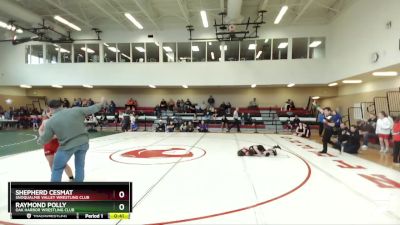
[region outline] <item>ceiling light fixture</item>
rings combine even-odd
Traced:
[[[328,84],[329,87],[337,86],[338,84],[339,83],[336,82]]]
[[[88,53],[95,53],[95,51],[91,49],[86,47],[82,47],[81,49],[82,51],[86,51]]]
[[[30,85],[23,84],[19,86],[22,88],[32,88],[32,86]]]
[[[315,100],[320,99],[320,96],[313,96],[312,99]]]
[[[136,49],[136,50],[143,53],[145,52],[145,49],[142,47],[138,47],[140,46],[134,48]]]
[[[55,14],[54,19],[68,26],[77,31],[81,31],[81,28],[70,22],[63,18],[58,15],[56,15]]]
[[[124,15],[139,29],[143,29],[143,26],[129,13],[125,13]]]
[[[342,82],[346,84],[357,84],[362,83],[362,80],[343,80]]]
[[[318,46],[323,42],[320,41],[313,41],[309,46],[310,48],[314,48]]]
[[[94,88],[92,87],[94,86],[90,85],[85,84],[84,86],[83,84],[83,87],[88,88]]]
[[[261,56],[262,52],[263,51],[258,51],[257,56],[256,54],[256,59],[257,59]]]
[[[156,86],[154,85],[149,85],[150,88],[156,88]]]
[[[192,51],[198,52],[199,51],[199,47],[197,46],[193,46],[191,47]]]
[[[187,89],[189,87],[186,85],[182,85],[183,88]]]
[[[214,52],[211,52],[211,57],[213,61],[215,59],[214,54]]]
[[[252,84],[251,87],[251,88],[255,88],[257,85],[256,84]]]
[[[278,47],[279,49],[283,49],[287,47],[288,46],[288,42],[283,42],[279,44]]]
[[[249,44],[248,50],[255,50],[256,48],[256,44]]]
[[[274,22],[274,24],[279,24],[281,20],[285,14],[288,9],[288,7],[289,6],[286,5],[282,6],[282,7],[276,18]]]
[[[372,75],[375,76],[397,76],[398,74],[398,72],[396,71],[376,71],[378,72],[373,72]]]
[[[63,88],[63,86],[61,85],[51,85],[51,87],[56,88]]]
[[[173,52],[172,48],[168,46],[166,46],[162,48],[167,52]]]
[[[200,13],[202,21],[204,27],[207,28],[208,26],[208,22],[207,18],[206,11],[202,10],[201,12],[200,10]]]
[[[109,50],[116,53],[119,52],[121,51],[119,50],[115,47],[108,47]]]
[[[293,83],[291,83],[286,86],[288,87],[294,87],[296,85]]]

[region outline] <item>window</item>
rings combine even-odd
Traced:
[[[179,62],[191,62],[191,43],[189,42],[184,42],[182,43],[178,43],[178,54]]]
[[[100,58],[99,57],[99,44],[87,44],[86,47],[87,48],[86,50],[89,64],[90,63],[95,63],[99,62]]]
[[[225,47],[223,48],[225,51],[225,61],[238,61],[239,59],[239,42],[237,41],[226,41],[225,43]],[[222,51],[222,46],[221,49]]]
[[[43,56],[43,45],[28,45],[25,50],[26,50],[26,60],[28,64],[42,64],[44,63]]]
[[[292,59],[305,59],[307,58],[308,42],[308,38],[293,38],[292,41]]]
[[[86,59],[85,48],[85,44],[75,44],[73,45],[74,49],[74,62],[77,63],[85,63]]]
[[[221,54],[220,47],[219,49],[220,43],[215,41],[214,41],[212,42],[207,42],[207,61],[211,62],[212,61],[220,61]]]
[[[132,62],[144,62],[145,56],[145,44],[143,43],[133,43],[131,44],[132,48],[132,51],[131,49],[132,55]]]
[[[25,63],[28,64],[30,63],[30,48],[31,50],[30,45],[26,45],[25,48]]]
[[[159,45],[158,43],[148,42],[150,43],[146,43],[146,58],[147,62],[159,62]]]
[[[240,61],[253,60],[254,60],[255,56],[256,44],[254,40],[244,40],[246,41],[242,41],[240,45],[241,45],[240,50]]]
[[[256,43],[257,43],[256,48],[256,60],[271,60],[271,40],[269,39],[263,39],[261,40],[257,40]]]
[[[118,62],[124,63],[129,62],[131,62],[131,48],[130,43],[118,43],[117,45],[117,49],[116,53],[117,53]]]
[[[58,63],[58,53],[59,53],[57,49],[58,49],[57,45],[47,44],[46,47],[46,63],[48,63],[53,64]]]
[[[321,37],[317,38],[310,38],[309,47],[309,58],[324,58],[325,56],[325,39],[324,37]]]
[[[116,45],[115,43],[104,43],[104,62],[116,62],[116,54],[117,50]]]
[[[206,57],[206,42],[192,42],[192,48],[191,46],[192,56],[192,62],[204,62]]]
[[[287,59],[288,40],[287,38],[282,38],[284,39],[273,39],[273,58],[274,60]]]
[[[176,43],[163,43],[163,62],[175,62],[176,52]]]
[[[72,44],[66,43],[62,43],[64,44],[57,44],[57,46],[55,46],[55,50],[59,51],[60,55],[60,62],[63,63],[71,63],[72,61],[72,53],[71,55]]]

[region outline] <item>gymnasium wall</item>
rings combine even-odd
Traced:
[[[233,106],[247,107],[251,99],[255,96],[260,106],[282,106],[285,101],[289,98],[293,99],[297,107],[305,107],[307,103],[309,96],[319,95],[320,96],[334,96],[338,93],[336,88],[318,87],[296,87],[292,88],[274,87],[258,87],[254,89],[248,88],[231,87],[217,88],[191,88],[187,89],[179,88],[159,88],[155,89],[145,88],[113,88],[95,88],[91,89],[75,88],[65,88],[61,89],[47,88],[37,88],[27,89],[27,96],[47,96],[49,99],[62,97],[66,97],[71,101],[75,98],[79,97],[86,98],[90,97],[95,100],[99,100],[101,96],[105,96],[109,100],[114,100],[118,106],[123,106],[130,96],[134,98],[138,101],[139,106],[148,106],[152,107],[159,103],[163,97],[168,101],[171,97],[175,101],[179,98],[187,99],[188,98],[194,103],[200,103],[207,100],[210,94],[213,95],[218,105],[225,101],[230,101]]]
[[[352,85],[345,85],[338,87],[338,96],[334,97],[323,98],[319,101],[322,106],[329,106],[333,108],[338,109],[346,114],[348,107],[352,107],[355,103],[366,102],[372,102],[374,97],[382,97],[386,96],[386,91],[399,91],[400,85],[400,77],[395,78],[376,78],[371,81],[360,84]]]
[[[336,80],[359,74],[400,63],[399,37],[400,23],[400,16],[399,12],[400,6],[400,1],[396,0],[386,0],[382,1],[372,0],[352,0],[352,4],[337,15],[333,22],[330,25],[330,38],[327,42],[330,46],[327,56],[329,60],[329,67],[332,72],[332,80]],[[376,52],[380,55],[377,63],[372,63],[372,54]],[[390,27],[386,24],[391,22]]]

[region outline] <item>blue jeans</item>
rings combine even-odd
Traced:
[[[73,154],[75,157],[75,181],[78,182],[83,182],[84,178],[84,174],[85,158],[88,148],[89,150],[89,145],[88,143],[86,144],[80,145],[70,149],[64,150],[58,150],[55,155],[53,163],[51,178],[51,182],[61,182],[62,176],[62,174],[67,163],[72,156]]]
[[[364,145],[368,146],[369,138],[375,137],[376,139],[377,135],[376,134],[367,132],[368,133],[364,133],[363,136],[363,145]]]

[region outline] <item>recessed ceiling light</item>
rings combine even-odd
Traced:
[[[336,86],[339,84],[336,82],[328,84],[329,87]]]
[[[51,85],[51,87],[56,88],[63,88],[63,86],[61,85]]]
[[[282,7],[276,18],[274,22],[274,24],[279,24],[284,15],[288,9],[288,7],[289,6],[286,5],[282,6]]]
[[[348,84],[355,84],[362,83],[362,80],[344,80],[341,82]]]
[[[125,13],[124,15],[139,29],[143,29],[143,26],[129,13]]]
[[[22,88],[32,88],[32,86],[30,85],[23,84],[19,86]]]
[[[293,83],[291,83],[286,86],[288,87],[292,87],[296,85]]]
[[[207,28],[208,26],[208,21],[206,13],[207,12],[203,10],[201,11],[200,12],[200,13],[202,21],[204,27]]]
[[[86,85],[88,84],[84,85],[83,86],[83,87],[88,88],[93,88],[93,86],[91,85]]]
[[[211,47],[212,43],[212,42],[208,42],[208,43]]]
[[[156,88],[156,86],[154,85],[149,85],[150,88]]]
[[[252,84],[251,87],[251,88],[255,88],[257,85],[256,84]]]
[[[313,96],[312,99],[315,100],[320,99],[320,96]]]
[[[309,46],[310,48],[314,48],[318,46],[323,42],[320,41],[313,41]]]
[[[288,46],[288,42],[283,42],[279,44],[278,47],[279,49],[283,49],[287,47]]]
[[[187,89],[189,87],[186,85],[182,85],[183,88]]]
[[[375,76],[397,76],[398,74],[398,72],[394,71],[381,71],[383,72],[378,71],[377,72],[373,72],[372,75]]]
[[[74,30],[81,31],[81,28],[72,23],[61,17],[57,15],[55,15],[54,18],[56,20],[74,29]]]

